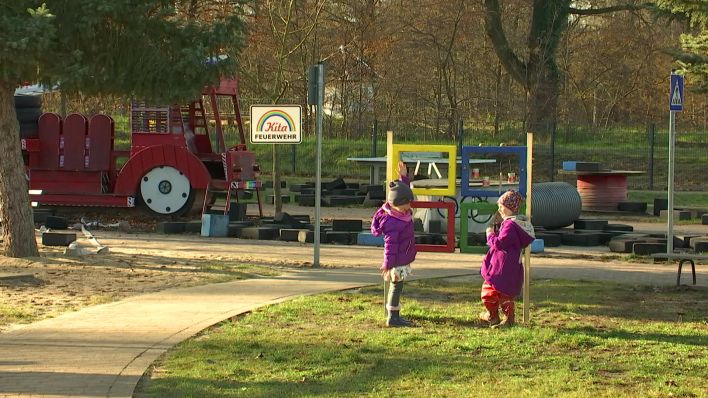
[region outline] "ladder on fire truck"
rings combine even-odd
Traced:
[[[255,163],[255,154],[246,150],[246,145],[238,145],[222,154],[222,164],[224,168],[225,180],[214,179],[208,184],[205,193],[202,215],[214,209],[217,195],[225,197],[225,201],[221,209],[224,215],[229,215],[232,201],[232,197],[239,204],[238,190],[252,190],[256,192],[259,211],[259,216],[263,217],[262,203],[260,194],[261,182],[255,178],[259,171]]]
[[[212,209],[217,195],[225,196],[225,202],[223,206],[223,215],[229,215],[232,197],[239,203],[238,190],[256,191],[259,212],[259,217],[263,216],[260,188],[262,183],[258,178],[260,170],[256,163],[255,154],[247,149],[240,112],[238,92],[238,81],[234,79],[221,79],[219,86],[208,87],[202,94],[208,97],[213,114],[214,119],[218,150],[221,154],[224,179],[213,179],[206,188],[202,215]],[[222,125],[222,118],[217,97],[230,99],[233,106],[233,114],[236,120],[239,137],[239,144],[227,150]],[[192,103],[189,113],[191,118],[190,122],[196,127],[203,127],[206,131],[207,119],[203,103],[201,99]]]

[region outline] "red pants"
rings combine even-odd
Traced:
[[[490,314],[490,318],[499,318],[499,306],[501,306],[503,312],[507,318],[514,317],[514,296],[510,296],[496,290],[488,283],[485,281],[482,286],[481,293],[481,298],[484,305]]]

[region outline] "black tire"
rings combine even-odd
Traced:
[[[36,124],[39,118],[42,114],[42,110],[39,108],[16,108],[17,120],[21,123],[27,123],[32,122]]]
[[[42,96],[22,95],[14,95],[15,108],[41,108],[42,104]]]
[[[634,213],[645,214],[647,210],[647,202],[620,202],[618,205],[618,210],[628,212]]]
[[[20,138],[34,138],[38,137],[38,126],[36,122],[32,123],[32,122],[28,123],[21,123],[20,126]]]

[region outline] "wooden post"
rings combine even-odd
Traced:
[[[393,131],[387,131],[386,161],[386,170],[385,172],[386,176],[385,180],[386,186],[386,196],[388,196],[389,186],[389,182],[394,180],[399,177],[395,176],[393,155]],[[397,160],[394,164],[397,165]]]
[[[523,322],[527,324],[530,320],[530,298],[529,289],[531,276],[530,272],[531,254],[531,247],[530,245],[525,249],[524,258],[524,278],[523,301]],[[532,169],[533,147],[533,133],[529,132],[527,135],[527,159],[526,202],[526,215],[529,222],[531,221],[532,209]]]
[[[385,181],[385,190],[386,198],[388,197],[389,187],[389,182],[392,181],[391,177],[393,168],[392,164],[393,164],[393,131],[387,131],[386,158]],[[387,292],[388,283],[384,278],[384,305],[385,315],[388,316],[388,311],[386,306],[387,302],[388,290]]]

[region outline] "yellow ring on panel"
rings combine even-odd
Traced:
[[[402,144],[394,144],[392,152],[392,162],[390,162],[390,168],[388,171],[389,182],[398,179],[398,161],[402,160],[401,153],[408,152],[423,152],[428,153],[432,152],[447,153],[448,169],[447,181],[448,183],[446,188],[413,188],[413,193],[419,195],[442,196],[455,196],[456,192],[457,151],[457,145],[424,145]],[[433,159],[420,158],[424,162],[429,161],[433,163]]]

